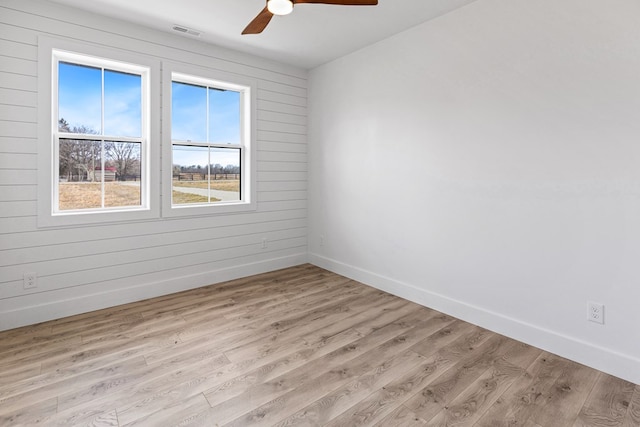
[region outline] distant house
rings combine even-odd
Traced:
[[[107,182],[115,181],[116,177],[116,168],[114,167],[105,167],[104,172],[104,181]],[[100,166],[99,166],[95,168],[95,180],[97,181],[101,181],[102,179],[102,170]]]

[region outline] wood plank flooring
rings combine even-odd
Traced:
[[[622,380],[309,265],[301,266],[0,333],[0,426],[8,426],[364,426],[555,426],[640,426],[640,386]]]

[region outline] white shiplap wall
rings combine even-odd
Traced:
[[[202,43],[198,41],[135,26],[40,0],[0,0],[0,330],[29,324],[298,264],[307,261],[307,159],[306,155],[307,89],[306,71]],[[258,206],[256,211],[246,213],[55,229],[37,229],[37,75],[38,39],[41,35],[88,42],[166,60],[219,70],[255,79],[258,83],[257,124],[257,170]],[[37,272],[38,289],[23,290],[23,272]],[[270,241],[267,249],[260,248],[263,237]]]

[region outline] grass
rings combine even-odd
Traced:
[[[98,208],[102,207],[101,183],[61,183],[59,185],[59,210],[68,210]],[[140,206],[141,202],[140,186],[138,182],[134,185],[124,184],[116,182],[109,182],[105,184],[105,207]]]
[[[187,193],[182,192],[173,190],[172,195],[173,199],[172,200],[173,204],[189,204],[208,203],[209,199],[205,196]],[[220,200],[212,197],[210,202],[220,201]]]
[[[67,183],[61,182],[59,185],[59,209],[62,211],[66,210],[93,209],[102,207],[101,184],[88,182],[78,183]],[[140,188],[139,183],[126,184],[115,182],[105,182],[105,207],[111,207],[140,206],[141,202]],[[209,201],[206,196],[199,195],[173,190],[172,195],[173,204],[193,204],[208,203]],[[183,187],[194,188],[207,188],[206,182],[189,182],[189,184],[198,184],[203,186],[193,185],[188,185]],[[233,186],[229,182],[219,188],[214,189],[224,189],[226,191],[234,191],[227,189]],[[212,197],[210,202],[216,202],[221,200]]]
[[[239,192],[240,188],[240,180],[211,180],[211,189],[215,190]],[[173,186],[176,187],[196,188],[207,189],[208,187],[208,181],[183,181],[173,180]]]

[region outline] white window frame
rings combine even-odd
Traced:
[[[256,81],[216,70],[177,63],[163,62],[163,192],[162,217],[195,216],[199,215],[226,214],[236,212],[244,212],[256,209],[256,162],[255,158],[256,100]],[[193,204],[173,205],[172,200],[173,145],[171,126],[172,112],[172,84],[174,80],[178,82],[236,91],[241,93],[241,141],[239,145],[225,145],[207,144],[211,147],[232,148],[241,148],[240,181],[241,194],[239,201],[219,202]]]
[[[39,36],[39,73],[38,86],[39,96],[38,175],[38,227],[65,226],[111,222],[145,220],[159,217],[159,156],[160,62],[154,59],[100,46]],[[61,61],[99,67],[142,75],[142,138],[135,138],[135,142],[141,141],[141,206],[116,207],[62,211],[58,209],[58,140],[68,135],[58,131],[58,64]],[[68,134],[74,139],[84,139],[108,141],[114,140],[123,141],[130,139],[119,137],[115,138],[104,135],[86,135]]]

